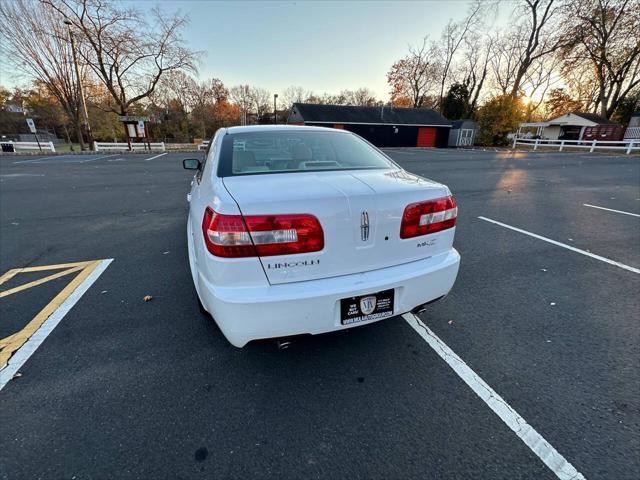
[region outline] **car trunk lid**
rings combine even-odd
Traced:
[[[324,247],[321,251],[298,254],[264,256],[260,259],[270,284],[279,284],[324,278],[363,272],[405,263],[434,255],[450,248],[453,240],[453,229],[425,236],[407,239],[400,239],[400,226],[405,207],[411,203],[448,196],[450,191],[444,186],[398,169],[378,169],[372,170],[337,171],[235,176],[224,178],[224,184],[237,203],[243,215],[310,214],[318,218],[324,233]]]

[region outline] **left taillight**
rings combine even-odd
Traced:
[[[226,215],[215,212],[212,208],[207,208],[203,217],[202,228],[206,246],[209,252],[216,256],[231,258],[282,255],[320,251],[324,248],[324,236],[322,228],[316,216],[305,214],[249,215]]]
[[[433,233],[454,227],[456,223],[457,215],[457,205],[453,196],[448,196],[442,198],[410,204],[405,208],[402,219],[400,233],[400,237],[404,239]]]

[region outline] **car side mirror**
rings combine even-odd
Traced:
[[[189,170],[199,170],[201,165],[199,160],[197,159],[183,159],[183,168]]]

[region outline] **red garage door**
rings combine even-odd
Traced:
[[[417,143],[417,147],[434,147],[436,139],[436,129],[428,127],[418,128]]]

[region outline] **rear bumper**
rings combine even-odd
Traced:
[[[447,252],[425,259],[405,264],[368,272],[324,279],[260,287],[246,287],[236,288],[213,285],[200,275],[198,279],[200,298],[205,307],[212,315],[226,337],[234,346],[241,347],[252,340],[301,334],[316,334],[345,329],[373,322],[377,320],[342,326],[340,319],[340,299],[390,289],[395,289],[394,315],[405,313],[418,306],[447,294],[455,283],[461,257],[453,247]]]

